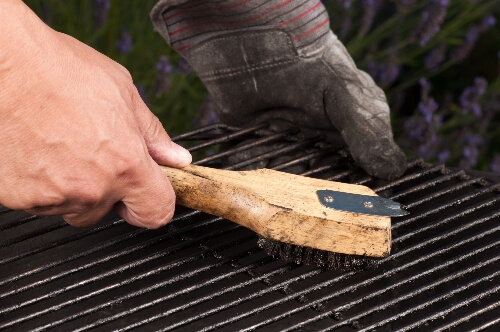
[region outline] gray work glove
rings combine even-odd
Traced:
[[[385,179],[394,179],[403,174],[406,168],[406,157],[394,141],[390,121],[389,109],[384,93],[365,72],[358,70],[343,45],[330,30],[328,16],[322,2],[307,0],[238,0],[216,1],[162,0],[156,5],[151,14],[155,28],[166,40],[168,44],[182,54],[203,81],[217,106],[221,121],[229,125],[244,126],[269,120],[275,130],[281,130],[294,124],[315,131],[341,134],[355,161],[371,175]]]

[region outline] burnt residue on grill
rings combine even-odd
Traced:
[[[173,138],[191,148],[197,164],[229,169],[245,169],[263,166],[324,179],[367,185],[380,195],[402,203],[411,214],[393,219],[393,242],[391,255],[380,260],[377,266],[369,270],[344,272],[285,262],[267,255],[257,244],[257,235],[231,222],[179,206],[172,222],[162,229],[152,231],[132,227],[115,215],[110,215],[94,228],[78,229],[67,225],[58,217],[36,217],[0,208],[0,330],[25,331],[64,330],[82,330],[239,331],[389,331],[497,331],[500,324],[500,183],[494,176],[467,172],[414,160],[409,162],[407,172],[399,179],[388,182],[372,178],[358,168],[343,147],[329,144],[323,137],[302,136],[299,128],[275,133],[264,123],[243,129],[218,124],[193,131]]]

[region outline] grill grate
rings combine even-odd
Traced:
[[[322,137],[302,137],[299,128],[277,133],[267,132],[267,124],[260,124],[243,130],[218,124],[206,127],[179,136],[174,139],[190,145],[198,164],[229,169],[241,169],[258,165],[324,179],[368,185],[383,197],[388,197],[404,204],[412,214],[393,219],[393,247],[391,255],[383,259],[375,269],[358,272],[325,271],[311,266],[300,266],[271,258],[256,246],[257,236],[249,230],[217,217],[179,207],[173,221],[164,228],[154,231],[134,228],[111,214],[95,228],[79,229],[68,226],[58,217],[38,217],[0,208],[0,330],[101,330],[222,331],[290,331],[453,330],[496,331],[500,323],[500,183],[439,165],[429,165],[420,160],[410,161],[405,176],[390,182],[373,179],[357,168],[344,149],[327,144]]]

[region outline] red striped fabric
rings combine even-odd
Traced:
[[[292,18],[277,25],[277,26],[278,29],[282,28],[290,23],[298,20],[302,18],[311,12],[320,7],[321,3],[321,2],[318,1],[314,6],[308,9],[296,16]]]
[[[184,51],[207,39],[231,32],[259,28],[275,28],[288,32],[292,38],[294,45],[298,48],[306,46],[326,34],[329,30],[329,19],[323,4],[316,0],[229,0],[217,1],[201,0],[190,0],[181,5],[167,8],[162,14],[170,37],[171,44],[177,51]]]
[[[327,18],[309,30],[300,35],[298,35],[294,37],[293,38],[294,41],[301,39],[308,36],[312,34],[323,26],[329,23],[329,19]]]
[[[215,21],[203,22],[193,25],[184,27],[170,32],[170,36],[173,36],[179,33],[190,30],[194,28],[199,27],[213,25],[226,25],[243,24],[252,22],[264,17],[264,16],[269,14],[278,9],[292,2],[292,0],[285,0],[277,5],[262,12],[257,15],[243,19],[231,21]]]

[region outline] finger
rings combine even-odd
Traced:
[[[93,207],[82,206],[78,207],[70,207],[66,205],[56,206],[43,206],[31,208],[25,211],[31,214],[41,216],[46,216],[61,215],[66,222],[71,225],[77,227],[88,227],[96,224],[107,214],[113,209],[113,205],[109,203],[103,203]]]
[[[82,212],[62,214],[63,219],[69,224],[76,227],[88,227],[93,226],[103,219],[105,215],[107,215],[112,209],[114,207],[109,205]]]
[[[134,96],[134,112],[139,128],[147,146],[150,156],[159,164],[175,167],[183,167],[189,165],[192,160],[191,154],[185,149],[171,140],[169,136],[166,132],[158,118],[149,110],[137,92]]]
[[[137,184],[131,187],[121,202],[115,204],[115,209],[118,214],[129,223],[136,226],[151,229],[155,229],[165,225],[172,219],[175,208],[175,194],[166,174],[161,169],[150,157],[144,169],[135,170],[138,177]]]

